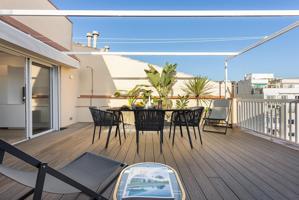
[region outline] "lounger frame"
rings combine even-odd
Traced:
[[[70,185],[79,190],[93,199],[102,200],[108,199],[101,195],[109,186],[113,181],[115,181],[122,169],[128,165],[123,164],[120,169],[116,176],[115,176],[103,187],[99,193],[98,193],[87,187],[74,180],[60,172],[48,166],[47,163],[44,163],[29,155],[0,139],[0,164],[4,163],[3,162],[5,153],[8,153],[38,169],[37,177],[35,187],[18,199],[25,199],[33,194],[33,200],[39,200],[42,198],[42,194],[45,180],[46,174],[48,174]]]
[[[208,132],[216,133],[225,134],[227,133],[227,129],[231,127],[229,123],[231,116],[232,103],[230,99],[229,101],[228,99],[229,103],[227,115],[225,119],[209,118],[209,116],[207,116],[207,113],[211,110],[212,100],[210,103],[208,108],[208,112],[205,112],[205,115],[203,121],[203,131]],[[224,131],[217,131],[206,129],[206,126],[223,127],[224,129]]]

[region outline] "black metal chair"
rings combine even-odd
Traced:
[[[119,126],[121,122],[121,116],[120,112],[112,112],[99,109],[98,109],[94,107],[89,107],[94,123],[94,133],[93,131],[92,145],[94,142],[96,127],[98,126],[100,127],[99,132],[99,137],[100,139],[101,132],[101,128],[104,126],[109,127],[107,139],[105,148],[107,148],[109,143],[112,127],[115,126],[116,128],[116,132],[115,134],[119,136],[119,141],[121,145],[121,137],[120,130]],[[126,139],[125,131],[124,134],[124,135]]]
[[[139,153],[139,132],[142,131],[155,131],[160,132],[160,152],[162,152],[163,136],[164,123],[165,115],[165,111],[161,110],[150,109],[146,110],[134,110],[135,123],[136,133],[136,137],[137,153]]]
[[[83,193],[87,195],[92,199],[108,199],[102,196],[102,194],[116,179],[120,173],[127,165],[123,163],[90,153],[84,153],[61,169],[56,170],[44,163],[29,155],[15,147],[0,139],[0,173],[15,181],[20,183],[28,187],[33,188],[18,199],[25,199],[33,194],[33,200],[38,200],[42,199],[42,193],[45,192],[60,194]],[[35,171],[24,171],[12,168],[3,164],[4,156],[6,152],[34,167],[38,169]]]
[[[197,139],[196,132],[196,127],[197,127],[200,140],[200,141],[202,145],[202,140],[200,128],[200,120],[201,120],[204,109],[204,107],[197,107],[186,110],[182,110],[174,111],[172,114],[171,118],[170,127],[169,138],[171,137],[172,125],[173,127],[173,134],[172,143],[174,146],[175,133],[176,127],[179,126],[180,128],[181,137],[183,137],[183,134],[182,127],[186,127],[190,145],[192,149],[193,147],[192,140],[190,134],[189,127],[193,127],[193,130],[195,139]]]

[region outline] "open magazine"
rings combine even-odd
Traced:
[[[151,168],[149,167],[135,167],[130,170],[127,180],[122,197],[123,200],[144,199],[150,200],[152,199],[175,200],[172,186],[168,170],[170,170],[166,167]]]

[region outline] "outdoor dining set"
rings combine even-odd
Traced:
[[[140,133],[144,133],[146,131],[154,131],[158,133],[160,137],[160,151],[162,154],[162,149],[164,137],[164,128],[167,124],[169,127],[169,132],[168,137],[172,139],[172,146],[175,142],[176,128],[179,127],[181,137],[183,137],[183,126],[186,130],[190,146],[193,149],[193,144],[190,129],[193,130],[194,138],[197,139],[197,132],[202,145],[201,124],[203,124],[203,131],[218,132],[218,131],[206,129],[207,126],[220,126],[224,128],[223,134],[226,134],[229,125],[228,118],[230,111],[230,101],[223,99],[221,100],[214,100],[207,109],[202,106],[180,109],[175,108],[169,109],[170,108],[161,109],[152,108],[110,107],[89,107],[94,123],[94,127],[92,140],[92,144],[94,143],[96,131],[96,128],[99,127],[99,139],[101,135],[102,127],[108,127],[108,133],[105,147],[108,148],[109,142],[111,136],[112,128],[116,127],[114,136],[119,138],[119,142],[121,145],[121,134],[120,127],[122,126],[124,139],[126,137],[125,122],[123,112],[134,112],[134,122],[136,133],[136,139],[137,153],[139,153],[139,149]],[[170,113],[170,119],[167,121],[166,113]]]

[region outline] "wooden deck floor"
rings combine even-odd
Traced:
[[[78,123],[61,132],[59,134],[53,133],[42,136],[16,146],[32,155],[37,157],[43,161],[48,162],[50,166],[57,167],[61,167],[78,156],[83,152],[90,151],[113,158],[117,160],[123,161],[129,164],[147,161],[164,163],[173,167],[178,171],[185,187],[188,199],[196,200],[207,199],[211,200],[226,199],[230,200],[241,199],[247,200],[254,199],[299,199],[299,152],[243,132],[237,129],[232,130],[226,135],[222,135],[211,133],[203,133],[203,145],[200,145],[199,140],[194,140],[194,148],[192,151],[186,138],[176,137],[174,148],[166,137],[163,146],[163,155],[159,151],[159,139],[157,133],[146,133],[141,135],[140,154],[136,154],[135,138],[134,129],[130,129],[126,140],[123,139],[123,144],[119,145],[118,139],[113,137],[107,150],[104,147],[106,137],[106,133],[104,130],[100,140],[96,140],[95,144],[91,145],[92,125],[84,123]],[[16,199],[29,190],[29,189],[0,175],[0,200]],[[45,193],[42,199],[88,199],[85,195],[81,194],[65,195],[64,196]],[[16,168],[29,168],[21,162],[17,161],[8,155],[5,159],[5,163]],[[106,191],[105,196],[110,197],[113,187],[111,187]]]

